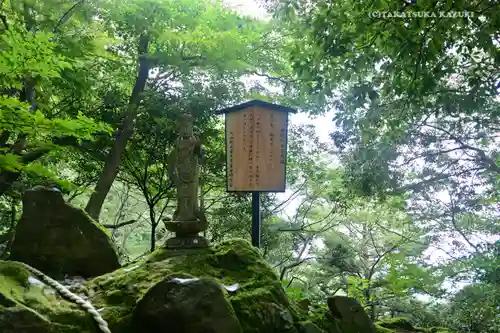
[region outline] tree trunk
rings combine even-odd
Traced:
[[[376,313],[375,312],[375,302],[371,300],[371,289],[370,282],[369,284],[365,290],[364,291],[364,295],[367,303],[371,305],[369,307],[367,310],[369,316],[372,321],[375,322]]]
[[[151,227],[151,235],[150,248],[150,252],[153,252],[155,250],[156,246],[156,232],[157,224],[159,223],[153,223]]]
[[[149,211],[151,226],[151,231],[150,248],[150,252],[154,252],[156,245],[156,230],[158,223],[156,220],[156,215],[154,210],[156,203],[155,203],[148,200]]]
[[[149,41],[149,36],[145,35],[140,38],[138,50],[139,56],[139,65],[138,74],[129,102],[123,122],[120,129],[117,134],[114,144],[105,162],[103,170],[94,190],[85,209],[86,211],[93,219],[98,220],[104,201],[118,172],[123,152],[125,151],[126,145],[133,132],[133,127],[141,97],[140,95],[144,90],[149,71],[149,63],[147,58],[147,54]]]

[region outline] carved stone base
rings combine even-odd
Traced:
[[[165,243],[164,246],[166,248],[204,248],[209,246],[209,244],[208,240],[201,236],[197,235],[196,236],[186,237],[179,237],[177,236],[173,238],[168,239]]]
[[[192,235],[206,230],[208,226],[206,222],[198,221],[164,221],[165,226],[167,230],[174,232],[178,235]]]

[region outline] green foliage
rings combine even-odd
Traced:
[[[298,301],[304,298],[302,297],[304,296],[301,288],[299,288],[287,287],[287,286],[289,283],[290,282],[286,280],[282,280],[282,283],[285,288],[285,291],[289,299],[293,301]]]
[[[382,262],[384,287],[405,302],[416,292],[444,297],[441,285],[445,279],[465,282],[477,277],[491,281],[497,272],[494,243],[498,240],[498,209],[493,203],[498,196],[499,155],[498,134],[499,113],[498,94],[498,44],[492,36],[499,29],[498,6],[460,1],[411,3],[402,1],[283,1],[273,1],[273,9],[284,30],[291,34],[289,54],[295,71],[302,81],[310,83],[310,92],[326,94],[336,111],[331,136],[345,172],[342,178],[344,186],[354,195],[384,202],[393,195],[399,197],[405,204],[401,207],[411,217],[413,226],[398,234],[405,236],[409,230],[419,230],[421,237],[407,239],[414,245],[390,252]],[[350,257],[351,265],[360,265],[353,261],[353,251],[346,251],[344,242],[335,250],[337,269],[348,267],[346,260],[338,257]],[[469,17],[411,17],[411,11],[432,13],[468,11]],[[425,253],[443,252],[443,259],[429,267]],[[408,13],[394,17],[375,17],[369,13],[394,13]],[[380,305],[396,309],[399,304],[389,302]]]
[[[499,30],[498,6],[460,1],[432,3],[428,1],[405,5],[405,1],[315,1],[287,0],[265,1],[275,16],[265,21],[256,20],[227,9],[222,1],[151,0],[80,2],[61,0],[31,1],[5,1],[0,4],[4,20],[0,24],[0,194],[0,246],[5,247],[21,212],[20,195],[31,186],[41,184],[61,187],[69,201],[83,207],[123,126],[124,117],[134,113],[133,129],[115,181],[103,207],[100,222],[109,226],[124,261],[141,256],[169,235],[160,221],[176,208],[175,193],[165,176],[167,156],[177,135],[175,120],[181,112],[192,112],[196,118],[196,133],[203,142],[204,154],[200,191],[202,204],[210,223],[205,235],[213,244],[232,237],[250,238],[251,202],[248,193],[226,194],[224,124],[213,111],[254,97],[293,106],[315,115],[335,108],[331,137],[334,145],[320,141],[314,126],[295,124],[292,115],[289,129],[286,194],[262,194],[262,252],[282,279],[291,300],[311,299],[314,318],[324,318],[326,297],[339,292],[358,299],[373,318],[404,315],[426,332],[442,324],[460,332],[493,332],[498,329],[494,314],[498,272],[498,214],[500,150],[498,144],[499,103],[497,98],[498,46],[491,37]],[[443,11],[479,11],[486,18],[399,18],[375,19],[367,14],[376,11]],[[137,74],[137,63],[144,60],[150,72],[135,111],[128,106]],[[449,281],[474,282],[453,297],[445,287]],[[437,252],[446,254],[445,260],[428,259]],[[143,52],[137,49],[146,39],[149,47]],[[377,332],[389,331],[379,324]],[[430,302],[418,300],[424,294]]]
[[[0,122],[2,129],[2,147],[0,169],[11,176],[2,178],[2,194],[8,189],[21,172],[39,179],[52,179],[67,188],[68,184],[61,180],[41,161],[37,161],[45,155],[60,149],[69,138],[74,138],[74,142],[85,140],[93,140],[98,132],[105,133],[109,131],[109,126],[94,120],[80,111],[70,115],[61,106],[59,102],[65,98],[65,91],[56,91],[62,78],[78,70],[83,59],[78,50],[86,45],[74,46],[75,53],[69,55],[66,36],[48,27],[48,21],[41,21],[36,31],[34,17],[42,14],[48,9],[43,5],[35,3],[25,4],[25,8],[9,1],[2,3],[6,10],[2,21],[6,27],[0,33],[0,48],[7,51],[0,54]],[[73,22],[70,18],[67,32],[72,30]]]
[[[498,29],[498,19],[488,21],[489,15],[496,16],[496,8],[483,17],[487,23],[482,24],[478,18],[459,18],[411,19],[403,17],[382,19],[370,17],[369,13],[381,13],[398,11],[455,12],[483,13],[479,8],[488,8],[487,4],[474,5],[460,2],[432,4],[428,3],[411,4],[399,1],[374,2],[344,0],[332,4],[327,1],[318,1],[307,7],[302,1],[280,1],[277,14],[285,19],[286,28],[296,32],[295,47],[291,56],[297,71],[306,80],[313,80],[329,95],[333,91],[334,104],[338,110],[335,117],[337,128],[332,135],[336,144],[345,154],[344,158],[353,174],[347,179],[354,188],[368,195],[386,193],[387,189],[398,191],[402,183],[411,189],[422,190],[428,185],[437,186],[449,181],[460,182],[457,178],[475,174],[487,179],[500,171],[494,157],[498,154],[495,130],[499,115],[495,80],[488,73],[495,72],[495,64],[499,62],[498,48],[494,46],[490,33]],[[455,156],[459,151],[476,156],[471,161]],[[416,166],[417,162],[427,163],[426,167]],[[495,191],[491,184],[484,184]],[[448,53],[453,48],[456,53]],[[407,177],[416,173],[416,177]]]
[[[60,78],[63,70],[71,68],[71,64],[67,58],[57,52],[56,45],[53,41],[54,35],[47,32],[41,31],[34,34],[30,32],[24,27],[15,25],[3,32],[0,41],[0,47],[5,51],[0,58],[0,85],[8,89],[18,89],[22,88],[22,81],[28,77],[42,82],[49,79]]]
[[[460,331],[477,332],[486,332],[490,333],[497,332],[500,328],[500,323],[498,315],[498,300],[500,296],[500,290],[498,285],[494,285],[482,283],[465,286],[461,291],[456,294],[452,300],[450,306],[450,314],[452,315],[447,325]]]
[[[359,301],[363,307],[369,306],[373,302],[374,298],[373,294],[366,295],[366,290],[370,288],[370,280],[361,278],[357,276],[349,276],[347,280],[347,284],[349,285],[349,296],[354,298]]]

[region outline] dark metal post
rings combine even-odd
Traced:
[[[255,247],[260,248],[260,233],[261,235],[260,229],[261,223],[260,200],[260,192],[252,192],[252,245]]]

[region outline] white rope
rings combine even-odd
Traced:
[[[34,274],[38,277],[44,282],[58,291],[61,295],[75,303],[79,305],[90,314],[92,315],[94,319],[97,323],[100,329],[104,333],[111,333],[106,322],[99,313],[92,305],[91,303],[86,301],[77,295],[73,293],[65,287],[55,280],[46,275],[40,271],[23,262],[14,261],[20,264],[29,271]]]

